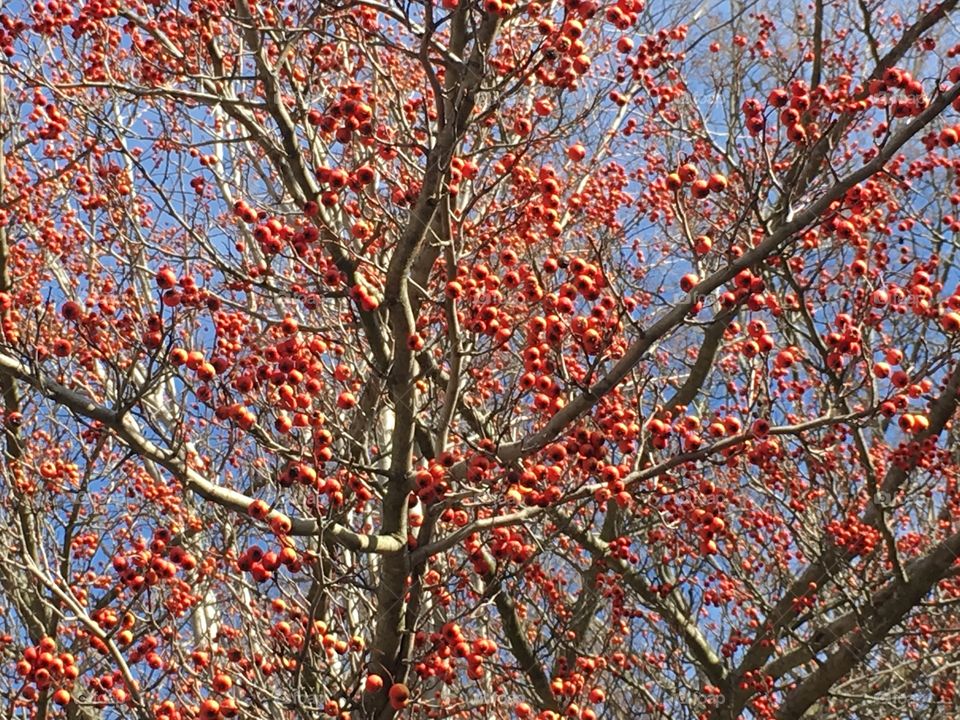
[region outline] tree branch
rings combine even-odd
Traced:
[[[77,415],[100,423],[114,433],[137,456],[154,462],[168,470],[190,490],[203,498],[229,510],[246,514],[253,499],[232,489],[220,486],[208,480],[190,466],[180,455],[164,450],[146,438],[137,428],[129,415],[119,415],[85,395],[30,370],[18,360],[6,354],[0,354],[0,375],[15,378],[34,388],[44,396],[65,407]],[[292,518],[291,534],[308,536],[327,535],[343,546],[359,552],[384,553],[395,552],[405,545],[405,539],[387,535],[367,535],[355,532],[337,523],[321,524],[314,519]],[[272,511],[267,520],[282,514],[276,511]]]

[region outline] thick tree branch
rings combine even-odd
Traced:
[[[229,510],[246,514],[253,499],[236,491],[211,482],[190,466],[181,455],[164,450],[145,437],[137,428],[130,415],[120,415],[83,394],[67,387],[31,370],[18,360],[6,354],[0,354],[0,375],[15,378],[32,387],[46,397],[81,417],[99,422],[114,433],[137,456],[156,463],[170,472],[189,490],[201,497]],[[322,525],[314,519],[292,518],[291,535],[327,535],[345,547],[359,552],[388,553],[395,552],[405,544],[405,539],[387,535],[367,535],[355,532],[337,523]],[[267,520],[281,513],[272,511]]]
[[[940,543],[924,558],[909,564],[908,573],[911,579],[909,583],[896,585],[892,590],[888,599],[868,616],[866,620],[844,637],[839,648],[834,652],[794,689],[787,694],[776,715],[778,720],[798,720],[820,699],[826,696],[832,686],[849,672],[854,666],[864,662],[871,650],[884,639],[889,631],[904,619],[911,610],[917,606],[956,561],[960,551],[960,533],[956,533]]]
[[[788,243],[798,233],[815,222],[840,198],[851,188],[878,173],[906,143],[918,134],[960,95],[960,83],[935,100],[922,112],[892,135],[872,160],[842,178],[783,223],[756,246],[700,282],[687,296],[645,329],[643,335],[632,344],[613,368],[586,391],[568,403],[550,419],[542,429],[523,439],[500,447],[498,457],[508,465],[544,447],[569,425],[588,412],[617,385],[624,380],[654,345],[680,327],[698,298],[706,296],[730,281],[742,270],[754,267]]]
[[[652,590],[646,580],[626,562],[620,558],[612,556],[608,551],[609,545],[589,532],[578,527],[571,519],[559,512],[554,512],[552,515],[563,532],[576,540],[594,557],[602,558],[611,569],[619,573],[625,583],[638,594],[647,606],[662,616],[664,620],[681,638],[698,667],[713,685],[721,687],[726,683],[728,672],[723,661],[700,631],[693,619],[684,614],[668,597],[663,598]]]
[[[762,667],[773,653],[784,630],[792,624],[801,612],[795,600],[808,596],[813,587],[817,593],[833,575],[854,557],[849,551],[829,543],[820,558],[805,569],[788,587],[783,596],[770,612],[766,622],[732,675],[726,704],[716,709],[711,717],[715,720],[735,717],[752,694],[752,690],[737,688],[738,680]],[[939,436],[956,409],[960,396],[960,363],[950,373],[944,390],[934,403],[929,416],[930,426],[915,438],[919,442]],[[915,457],[908,466],[902,467],[896,464],[890,467],[881,486],[884,492],[891,496],[899,489],[916,466]],[[872,503],[864,513],[863,522],[874,525],[879,513],[878,508]],[[913,588],[924,581],[919,578],[912,578],[907,588]]]
[[[483,574],[485,585],[485,595],[492,598],[500,616],[501,624],[512,653],[517,660],[521,671],[530,679],[542,708],[559,712],[561,708],[550,687],[550,681],[528,640],[517,610],[515,601],[502,586],[502,580],[496,575],[496,562],[488,552],[482,551],[485,570]]]

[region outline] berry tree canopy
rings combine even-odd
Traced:
[[[888,0],[408,0],[6,0],[0,12],[0,717],[39,720],[573,719],[730,720],[960,718],[960,459],[957,418],[960,389],[960,2]]]

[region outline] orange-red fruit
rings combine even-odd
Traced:
[[[407,705],[409,698],[409,690],[405,684],[397,683],[392,685],[388,694],[391,705],[395,710],[403,709]]]
[[[941,318],[941,325],[944,331],[950,333],[960,332],[960,313],[954,312],[947,312]]]
[[[177,276],[171,269],[166,268],[157,272],[155,279],[159,288],[164,289],[169,289],[175,286],[177,282]]]
[[[213,687],[216,692],[221,693],[225,693],[230,690],[233,684],[232,678],[228,675],[224,673],[219,673],[213,679]]]
[[[70,340],[62,338],[56,339],[53,344],[53,353],[58,357],[65,357],[71,354],[73,348]]]
[[[586,150],[584,146],[580,143],[573,144],[567,150],[567,155],[570,160],[574,162],[580,162],[585,158]]]
[[[66,320],[75,320],[80,318],[82,314],[81,306],[77,302],[71,301],[66,301],[61,307],[61,313]]]
[[[590,702],[595,703],[600,703],[604,702],[605,698],[605,692],[600,688],[595,688],[590,690],[589,698]]]
[[[679,168],[677,172],[683,182],[688,183],[696,179],[698,172],[696,166],[690,163],[686,163]]]
[[[699,282],[699,277],[693,273],[687,273],[680,279],[680,287],[684,292],[688,292],[694,288]]]
[[[285,515],[277,514],[270,521],[271,530],[277,535],[285,535],[289,533],[292,528],[291,520]]]
[[[691,186],[691,193],[695,199],[702,199],[707,197],[710,191],[710,188],[708,182],[704,180],[695,180]]]
[[[218,716],[220,708],[220,703],[212,698],[208,698],[201,703],[200,714],[201,718],[215,718]]]
[[[230,697],[226,697],[220,704],[219,712],[221,717],[228,718],[238,717],[239,709],[234,699]]]
[[[189,357],[188,352],[182,348],[175,348],[170,351],[169,359],[172,364],[176,366],[182,365],[186,363]]]
[[[249,515],[255,519],[261,520],[265,518],[269,512],[269,507],[265,501],[258,499],[250,503],[248,510]]]
[[[728,182],[726,177],[722,174],[718,173],[714,173],[709,177],[708,184],[709,190],[716,193],[722,192],[727,188]]]

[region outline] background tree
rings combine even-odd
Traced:
[[[960,457],[953,418],[960,398],[957,180],[960,94],[956,1],[815,0],[810,6],[751,0],[710,3],[310,0],[55,0],[6,2],[0,14],[0,379],[5,447],[0,500],[0,716],[46,719],[387,718],[956,718],[960,633]]]

